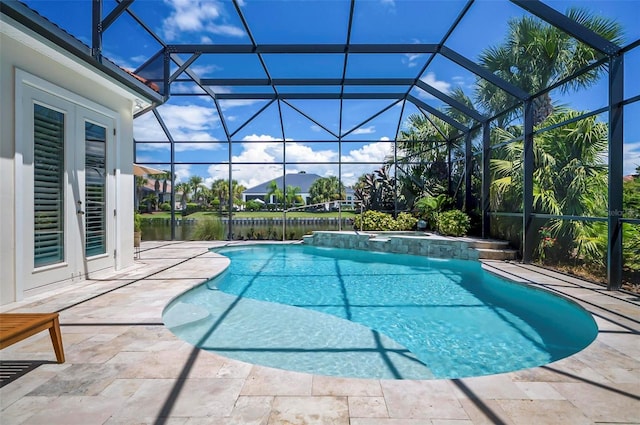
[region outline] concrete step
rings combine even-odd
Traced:
[[[518,254],[518,250],[508,249],[502,249],[480,248],[475,248],[479,255],[479,259],[505,260],[513,260],[517,259]]]
[[[509,244],[507,241],[491,239],[470,239],[469,242],[470,247],[478,249],[493,249],[498,250],[505,249],[509,249]]]

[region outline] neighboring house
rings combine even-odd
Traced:
[[[285,185],[300,188],[299,194],[305,206],[311,204],[311,197],[309,192],[310,188],[315,181],[322,177],[316,174],[310,174],[303,172],[293,174],[286,174],[283,178],[282,176],[262,183],[246,190],[241,194],[244,202],[251,200],[265,201],[269,203],[277,203],[273,194],[270,199],[266,199],[269,192],[269,186],[275,181],[277,185],[281,190],[285,189]],[[345,188],[347,200],[353,202],[354,198],[354,191],[350,188]]]
[[[109,62],[92,56],[91,49],[21,3],[12,0],[0,4],[0,172],[0,201],[0,238],[3,242],[0,257],[0,305],[18,301],[29,295],[106,271],[118,270],[132,265],[134,257],[133,238],[133,117],[136,112],[163,101],[163,97],[138,78]]]

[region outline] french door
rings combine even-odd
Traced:
[[[81,279],[93,272],[114,266],[114,228],[115,188],[113,172],[113,147],[114,122],[113,118],[81,105],[31,86],[24,86],[22,98],[22,138],[21,143],[22,163],[20,177],[23,181],[21,199],[16,205],[22,205],[22,223],[18,227],[23,233],[21,240],[22,248],[17,259],[23,280],[22,288],[26,290],[69,279]]]

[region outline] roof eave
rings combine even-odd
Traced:
[[[101,61],[92,56],[91,49],[72,36],[41,16],[25,5],[15,0],[0,0],[0,14],[8,17],[63,49],[70,54],[118,82],[149,102],[156,105],[164,103],[164,97],[116,65],[107,60]]]

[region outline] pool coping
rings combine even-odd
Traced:
[[[14,424],[61,423],[103,424],[154,423],[202,424],[207,423],[329,423],[363,425],[397,425],[463,423],[541,424],[610,422],[635,423],[640,417],[640,349],[640,299],[633,294],[609,292],[598,285],[531,265],[500,261],[482,261],[484,268],[559,294],[578,303],[592,314],[600,329],[595,341],[583,351],[549,365],[496,375],[452,380],[371,380],[320,376],[255,366],[196,349],[174,337],[161,323],[161,312],[171,299],[221,272],[225,261],[207,248],[238,242],[145,242],[135,267],[112,275],[97,276],[79,285],[62,285],[58,288],[3,307],[0,311],[59,311],[67,363],[59,365],[48,362],[0,389],[0,418]],[[0,351],[3,360],[53,360],[48,335],[43,334]]]

